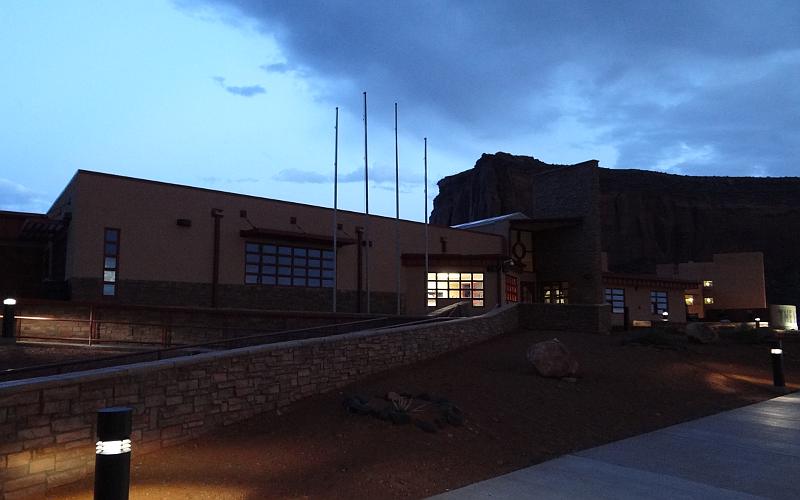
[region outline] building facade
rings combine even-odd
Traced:
[[[69,300],[184,306],[292,310],[332,310],[334,284],[338,311],[349,312],[396,313],[399,292],[402,313],[416,315],[459,301],[468,301],[478,313],[501,303],[500,286],[504,239],[495,235],[431,225],[428,229],[428,275],[425,266],[425,224],[338,210],[336,248],[333,243],[333,209],[81,170],[77,172],[47,213],[33,217],[57,227],[64,242],[54,260],[63,263],[50,280],[63,283]],[[8,282],[4,294],[31,294]]]

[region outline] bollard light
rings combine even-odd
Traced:
[[[132,409],[125,407],[114,407],[97,410],[97,434],[94,491],[94,500],[110,499],[119,500],[127,500],[129,496],[130,474],[131,442],[130,437],[132,429]]]
[[[783,360],[782,342],[778,339],[771,349],[771,354],[774,386],[777,388],[784,388],[785,384]]]
[[[15,336],[16,319],[15,316],[15,308],[17,301],[13,298],[7,298],[3,300],[3,311],[2,338],[13,339]]]
[[[668,311],[664,311],[660,314],[662,314],[662,321],[668,321],[668,317],[669,315]]]

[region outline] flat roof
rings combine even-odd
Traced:
[[[274,202],[297,206],[316,208],[320,209],[333,211],[333,207],[327,207],[265,197],[225,191],[213,189],[166,182],[120,175],[81,169],[78,169],[73,177],[67,185],[72,184],[79,175],[89,175],[99,177],[103,177],[131,182],[163,186],[232,196]],[[428,223],[429,226],[444,229],[456,229],[488,236],[502,238],[502,236],[480,231],[472,231],[467,228],[457,228],[444,225],[434,224]],[[349,210],[337,209],[338,213],[339,212],[362,216],[367,215],[363,212],[358,212]],[[372,217],[390,220],[395,220],[395,217],[386,216],[370,213],[369,216]],[[427,223],[405,219],[399,219],[405,223],[424,225]]]

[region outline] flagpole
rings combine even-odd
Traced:
[[[429,238],[428,215],[428,179],[427,156],[427,138],[424,138],[424,193],[425,201],[424,205],[425,207],[424,212],[425,234],[425,272],[426,294],[426,309],[427,307],[427,285],[429,269]]]
[[[333,313],[337,313],[337,278],[338,270],[337,266],[338,250],[337,244],[338,224],[337,218],[338,202],[338,132],[339,108],[336,106],[335,131],[335,144],[334,167],[334,197],[333,220],[333,288],[332,301]]]
[[[401,265],[400,246],[400,235],[399,190],[399,159],[398,136],[398,112],[396,101],[394,105],[395,119],[395,155],[396,207],[395,241],[396,251],[396,314],[401,315],[400,280]]]
[[[370,237],[369,206],[369,191],[368,168],[367,125],[367,93],[363,91],[364,103],[364,149],[365,171],[365,270],[366,292],[366,311],[369,315],[371,311],[370,302],[370,272],[369,259]]]

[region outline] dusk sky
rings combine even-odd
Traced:
[[[332,206],[334,108],[340,106],[340,208],[363,211],[363,154],[362,91],[368,92],[369,117],[370,206],[372,213],[394,216],[393,102],[399,103],[401,217],[423,219],[423,137],[429,137],[430,199],[436,195],[436,180],[472,167],[482,153],[499,151],[534,156],[549,163],[572,163],[598,158],[601,166],[648,169],[689,175],[796,176],[800,145],[800,1],[786,1],[489,1],[324,2],[243,0],[4,0],[0,5],[0,210],[45,211],[77,169],[86,169],[327,206]]]

